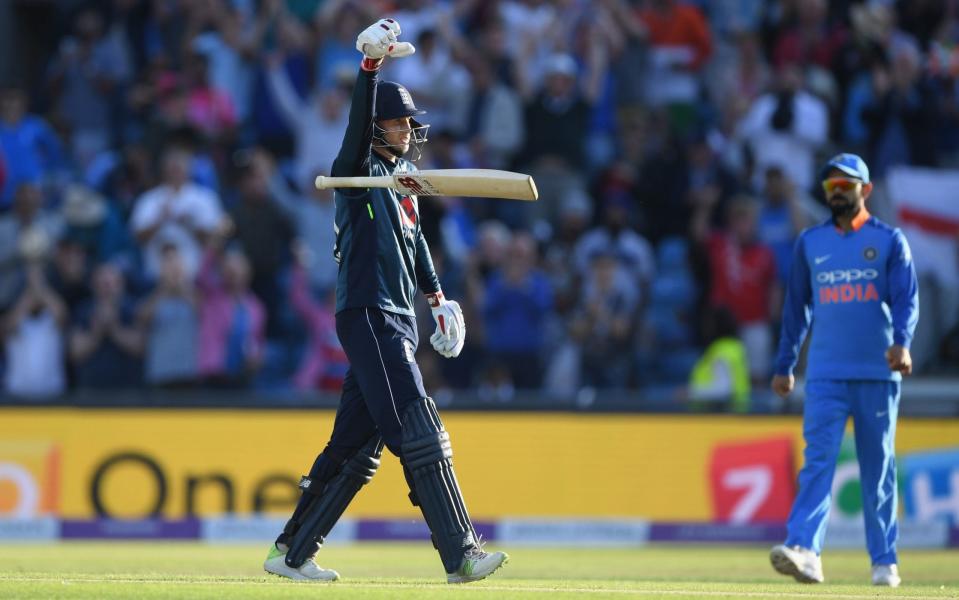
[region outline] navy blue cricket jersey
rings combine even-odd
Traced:
[[[420,224],[416,196],[408,196],[389,188],[366,189],[337,189],[334,194],[335,210],[335,237],[334,256],[339,265],[336,293],[336,312],[351,308],[374,307],[390,312],[414,316],[413,299],[417,286],[424,293],[435,293],[441,289]],[[401,158],[392,163],[371,150],[373,130],[377,72],[360,69],[354,86],[348,124],[342,145],[332,167],[332,176],[391,176],[396,172],[415,171],[415,166]]]
[[[910,250],[902,231],[864,213],[852,231],[844,234],[831,219],[804,231],[796,242],[783,313],[780,345],[774,372],[780,375],[792,374],[802,342],[811,324],[813,329],[808,358],[807,379],[878,380],[901,380],[901,373],[890,371],[884,353],[893,343],[909,348],[918,319],[918,284]]]

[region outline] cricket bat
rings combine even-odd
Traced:
[[[455,196],[495,198],[534,201],[538,199],[538,192],[533,178],[529,175],[507,171],[486,169],[442,169],[400,173],[389,176],[365,177],[333,177],[319,176],[314,180],[317,189],[340,188],[393,188],[402,193],[420,196]]]

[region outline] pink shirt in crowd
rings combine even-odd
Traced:
[[[230,295],[224,287],[216,266],[217,257],[209,251],[204,258],[197,282],[201,298],[200,309],[200,324],[198,370],[202,376],[218,375],[224,373],[227,354],[227,346],[237,299]],[[246,356],[260,356],[264,347],[265,329],[265,312],[261,302],[252,292],[247,291],[239,299],[246,309],[250,319],[247,338],[244,342]]]

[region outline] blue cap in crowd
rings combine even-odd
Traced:
[[[870,179],[869,170],[864,160],[857,155],[849,153],[842,153],[833,157],[825,164],[820,173],[821,178],[825,179],[831,169],[837,169],[852,177],[859,179],[865,184],[870,183]]]

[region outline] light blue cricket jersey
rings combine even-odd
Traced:
[[[774,372],[782,376],[793,372],[803,340],[811,324],[813,329],[808,358],[807,379],[876,380],[900,380],[902,375],[889,369],[885,356],[886,349],[895,343],[909,348],[918,319],[918,284],[910,250],[902,232],[867,214],[853,231],[843,234],[832,219],[803,231],[796,243],[783,312],[781,336]]]

